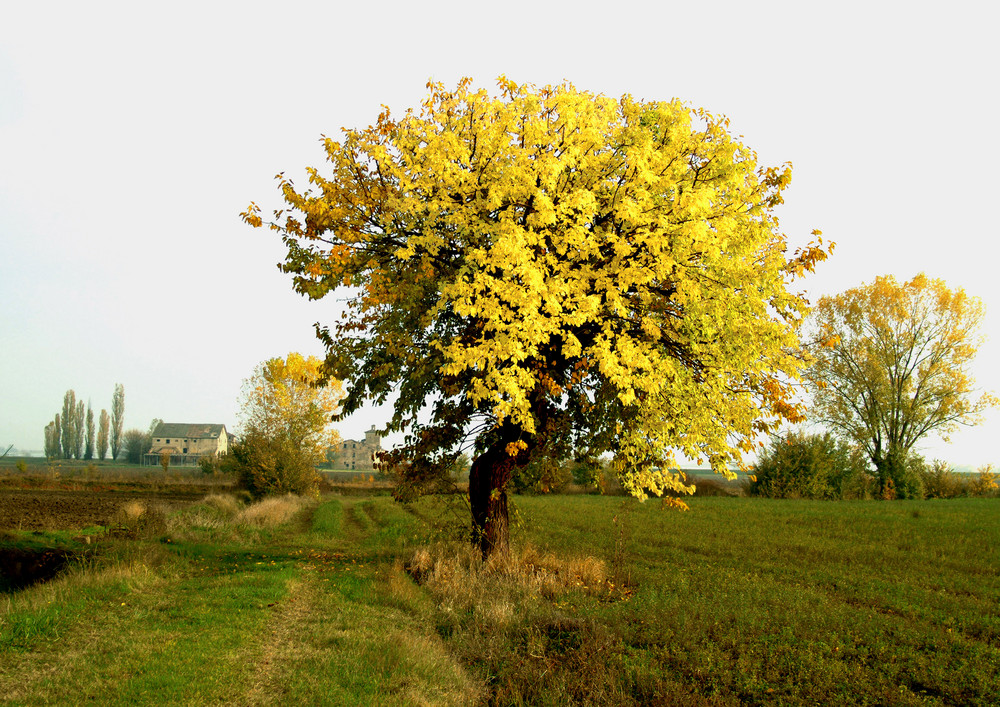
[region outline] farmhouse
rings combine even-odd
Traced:
[[[170,454],[170,465],[195,465],[202,456],[221,456],[228,453],[229,445],[229,437],[224,424],[200,424],[160,422],[152,433],[152,445],[144,460],[146,464],[159,464],[163,453]]]
[[[365,434],[365,440],[343,440],[338,450],[330,450],[337,453],[330,455],[335,468],[354,470],[374,471],[376,462],[375,454],[382,450],[381,442],[382,437],[373,425]]]

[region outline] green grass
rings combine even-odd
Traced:
[[[584,495],[559,497],[517,497],[516,563],[503,569],[481,565],[464,547],[430,539],[448,537],[447,516],[430,498],[405,508],[384,497],[327,497],[279,527],[244,525],[220,504],[194,506],[177,515],[157,537],[101,543],[96,555],[53,582],[0,597],[0,703],[9,704],[313,703],[318,704],[939,704],[1000,704],[1000,527],[997,501],[972,499],[911,502],[821,502],[731,498],[694,498],[691,512],[663,511],[657,503]],[[66,532],[47,537],[7,536],[1,543],[65,544]],[[418,556],[426,558],[419,585],[403,569]]]

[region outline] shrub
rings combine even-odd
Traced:
[[[231,447],[229,453],[222,461],[222,469],[236,474],[241,487],[245,489],[255,498],[292,493],[313,495],[317,493],[320,477],[314,466],[314,460],[310,452],[295,444],[286,436],[279,435],[271,437],[251,431]]]
[[[573,482],[581,486],[598,486],[603,469],[603,465],[600,460],[592,459],[580,459],[570,463],[570,471],[572,475]]]
[[[945,461],[935,460],[930,467],[921,464],[914,468],[919,475],[927,499],[946,499],[970,496],[977,497],[993,497],[998,491],[997,476],[991,464],[981,467],[973,474],[956,473]]]
[[[925,497],[929,499],[941,499],[954,498],[965,495],[966,491],[962,478],[946,463],[940,460],[934,460],[929,467],[922,463],[913,463],[913,471],[920,477]]]
[[[990,464],[979,468],[969,484],[969,493],[974,496],[981,497],[991,497],[996,496],[1000,487],[997,480],[997,475],[993,470],[992,464]]]
[[[200,456],[198,462],[199,466],[204,474],[208,475],[217,474],[220,470],[220,459],[213,455]]]
[[[861,454],[828,433],[819,435],[797,432],[773,437],[770,446],[764,450],[755,466],[747,491],[751,495],[779,498],[806,498],[815,499],[858,498],[868,496],[871,484],[866,464]]]
[[[903,465],[893,466],[885,470],[881,480],[882,492],[880,497],[886,500],[901,499],[923,499],[925,495],[925,482],[927,467],[923,458],[911,452],[906,455]]]
[[[129,464],[142,464],[144,455],[151,449],[152,443],[151,435],[139,429],[134,428],[125,431],[122,437],[122,447],[125,452],[126,460]]]

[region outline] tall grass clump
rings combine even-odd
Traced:
[[[131,538],[150,538],[163,533],[168,528],[168,514],[160,504],[151,504],[138,500],[131,500],[122,504],[112,517],[108,530],[108,534],[113,536]]]
[[[562,607],[573,597],[591,597],[608,601],[620,596],[604,562],[591,556],[562,557],[527,546],[484,562],[471,546],[464,544],[441,544],[416,550],[405,566],[406,571],[431,594],[436,604],[435,623],[438,631],[461,662],[471,666],[490,685],[490,704],[623,704],[629,701],[621,691],[627,680],[607,679],[613,657],[619,654],[613,634],[597,622],[577,616]]]
[[[218,494],[214,493],[208,495],[203,499],[202,503],[218,512],[222,517],[231,518],[238,514],[243,505],[236,497],[230,494]]]
[[[232,494],[211,493],[204,497],[200,502],[192,504],[171,515],[167,521],[167,529],[178,539],[190,539],[204,531],[234,531],[236,526],[235,518],[243,507],[243,502]],[[223,533],[232,536],[233,532]]]
[[[284,496],[274,496],[265,498],[239,511],[233,521],[238,524],[266,528],[274,528],[290,521],[309,501],[299,496],[288,494]]]

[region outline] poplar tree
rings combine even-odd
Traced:
[[[112,401],[111,412],[111,430],[110,445],[113,460],[117,460],[122,444],[122,436],[124,409],[124,389],[121,383],[115,385]]]
[[[74,435],[75,428],[74,424],[76,404],[75,392],[71,389],[64,394],[64,398],[61,417],[60,433],[61,447],[61,456],[65,459],[71,459],[76,448],[76,443]]]
[[[93,459],[95,446],[95,424],[93,412],[90,401],[88,401],[86,413],[86,442],[84,455],[84,459],[89,460]]]
[[[59,438],[60,434],[59,423],[59,415],[57,414],[55,419],[46,425],[44,432],[44,444],[45,454],[48,459],[58,458],[60,455],[60,445]]]
[[[56,413],[53,423],[54,427],[53,431],[53,452],[52,457],[57,458],[63,458],[61,442],[62,426],[61,415]]]
[[[97,437],[97,452],[100,460],[105,460],[107,455],[109,440],[109,435],[110,419],[106,409],[102,409],[99,417]]]
[[[86,439],[85,418],[85,406],[82,400],[78,400],[73,418],[74,438],[75,445],[74,452],[74,458],[79,459],[83,458]]]

